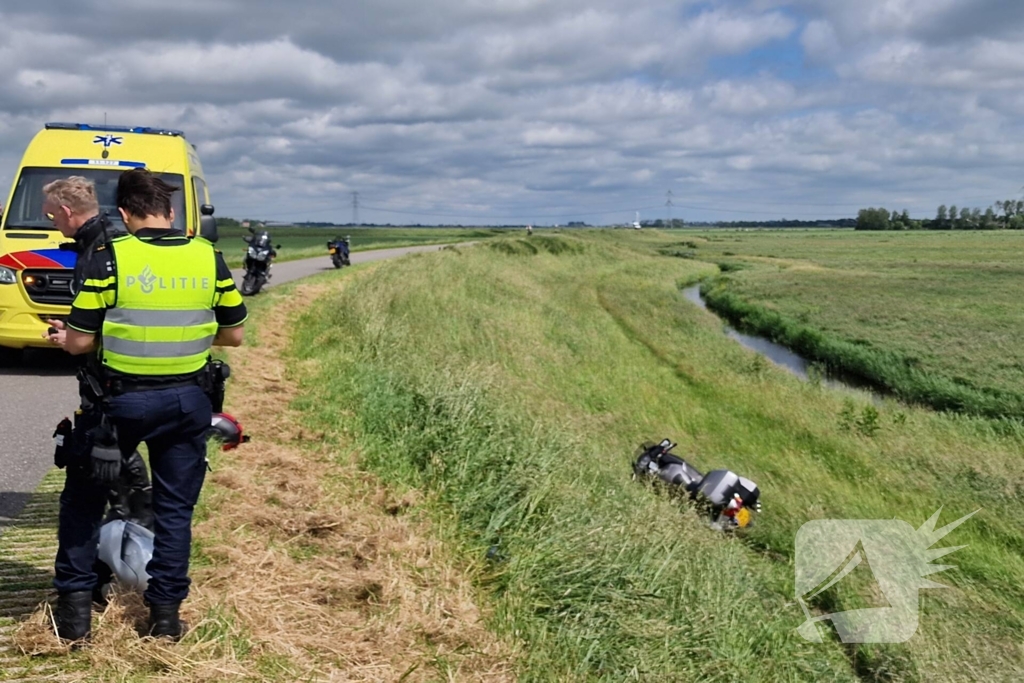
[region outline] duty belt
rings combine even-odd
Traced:
[[[109,378],[106,383],[112,396],[118,396],[127,393],[132,393],[144,391],[156,391],[165,389],[187,387],[200,385],[200,378],[197,376],[185,380],[164,382],[140,381],[128,378]]]

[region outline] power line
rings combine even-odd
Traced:
[[[418,215],[436,217],[446,217],[455,218],[472,216],[472,212],[459,213],[415,210],[416,211],[393,209],[364,205],[367,209],[380,212],[407,215]],[[618,213],[629,213],[635,210],[631,208],[596,212],[577,212],[558,214],[530,214],[537,218],[567,218],[597,216],[601,216]],[[522,213],[515,214],[486,214],[486,218],[506,218],[517,219],[521,217]],[[658,209],[658,206],[648,206],[638,209],[642,211]]]
[[[806,206],[839,207],[848,206],[862,208],[866,206],[865,202],[844,203],[840,202],[818,203],[807,203],[780,201],[765,201],[755,200],[745,202],[745,206],[758,206],[764,204],[771,206],[788,206],[795,207]],[[563,209],[566,213],[549,213],[552,217],[580,215],[574,208],[577,204],[554,204],[545,206],[542,210],[555,212]],[[593,209],[603,207],[610,207],[606,213],[628,212],[622,208],[622,200],[613,200],[608,202],[587,203],[588,208]],[[499,203],[486,202],[487,209],[480,210],[514,210],[518,207],[522,206],[524,202]],[[341,207],[335,202],[324,207],[323,202],[314,203],[315,208],[304,210],[303,213],[323,213],[337,210]],[[660,201],[659,196],[647,195],[632,196],[633,201],[652,202]],[[417,210],[417,205],[406,203],[407,210]],[[368,208],[361,200],[361,193],[354,193],[359,194],[361,207]],[[596,215],[603,212],[591,211],[586,215]],[[434,211],[434,208],[424,208],[423,211]],[[676,203],[672,206],[681,206]]]
[[[820,207],[827,208],[846,207],[865,208],[880,200],[867,200],[851,202],[807,202],[783,200],[748,200],[744,200],[744,206],[758,206],[809,207]],[[621,201],[615,200],[602,203],[588,203],[589,207],[613,206],[617,207],[621,206]],[[660,197],[653,195],[639,195],[632,198],[644,202],[660,201]],[[968,198],[959,200],[959,203],[992,202],[989,197],[983,198]],[[488,203],[489,208],[513,207],[520,206],[520,202],[505,204]],[[548,205],[547,209],[572,209],[574,203],[564,205]],[[913,202],[893,201],[881,201],[882,204],[900,205]],[[608,212],[615,212],[620,209],[617,208]],[[673,206],[683,206],[674,203]]]
[[[408,208],[404,209],[388,208],[384,206],[368,205],[360,202],[360,193],[353,190],[351,203],[353,224],[359,224],[359,207],[384,214],[413,215],[444,218],[471,218],[475,216],[490,219],[522,219],[524,212],[508,213],[489,213],[487,209],[468,210],[460,212],[445,210]],[[660,207],[668,207],[669,219],[671,226],[672,207],[718,214],[734,214],[768,216],[777,212],[767,209],[760,209],[727,207],[704,204],[680,204],[675,202],[673,193],[670,189],[666,194],[666,200]],[[632,213],[637,207],[628,207],[616,203],[614,208],[596,211],[573,211],[544,213],[530,212],[534,219],[541,218],[556,219],[593,217]],[[339,205],[327,207],[283,213],[262,214],[266,218],[286,217],[298,213],[309,215],[336,212],[342,209]],[[779,212],[781,217],[791,217],[812,216],[818,218],[829,218],[821,214],[834,212],[812,211],[790,211]],[[840,207],[849,206],[864,207],[864,203],[852,204],[830,203],[819,206],[831,208],[837,213],[844,213]],[[659,204],[639,207],[639,211],[657,211]],[[810,206],[813,204],[783,204],[790,207]],[[761,202],[751,202],[743,205],[749,207]]]
[[[818,206],[832,209],[836,213],[843,213],[842,207],[863,208],[872,202],[847,203],[841,202],[816,203],[761,200],[744,202],[745,208],[724,207],[719,205],[699,204],[677,204],[670,189],[666,194],[667,199],[661,206],[668,207],[669,219],[671,224],[672,207],[720,214],[773,215],[779,210],[753,208],[761,205],[793,208]],[[408,209],[396,209],[361,204],[359,192],[353,190],[351,203],[353,224],[359,224],[359,207],[384,213],[438,217],[465,218],[477,215],[492,219],[520,219],[524,212],[506,213],[488,213],[495,209],[516,207],[520,204],[487,204],[487,208],[459,212],[422,209],[407,205]],[[529,212],[535,218],[549,218],[553,219],[600,216],[631,213],[635,208],[625,208],[621,202],[612,201],[605,203],[587,205],[591,209],[603,206],[613,207],[606,210],[593,210],[585,212],[572,209],[571,205],[564,205],[565,211],[553,211],[546,213]],[[337,212],[343,209],[337,204],[325,207],[301,210],[302,215],[310,215]],[[785,217],[813,216],[820,217],[822,213],[833,212],[784,210]],[[286,217],[301,211],[262,214],[264,218]],[[659,206],[652,205],[639,208],[641,210],[656,210]],[[966,199],[962,203],[972,203],[980,200]],[[553,205],[549,209],[562,209],[561,205]],[[648,199],[641,195],[640,200]]]
[[[536,218],[562,218],[603,216],[613,214],[626,214],[636,211],[656,211],[665,205],[650,205],[637,208],[623,208],[605,211],[593,212],[576,211],[571,213],[549,214],[541,214],[531,213]],[[363,204],[364,208],[377,212],[407,215],[419,215],[437,217],[463,217],[470,216],[472,212],[457,213],[447,212],[391,209]],[[673,206],[694,210],[716,213],[735,213],[757,215],[766,215],[768,211],[755,211],[727,208],[721,208],[673,203]],[[523,213],[502,215],[498,214],[486,214],[486,218],[520,218]],[[822,212],[788,212],[786,217],[803,215],[820,217]]]
[[[475,215],[489,219],[510,219],[517,220],[523,218],[524,212],[512,214],[497,214],[471,211],[459,212],[414,209],[408,210],[387,208],[358,202],[358,193],[353,193],[353,224],[358,224],[357,212],[359,207],[378,213],[446,218],[469,218]],[[534,219],[541,218],[553,219],[595,217],[616,214],[627,214],[637,211],[656,211],[666,205],[660,204],[638,207],[625,207],[593,212],[574,211],[563,213],[531,213]],[[725,214],[766,215],[772,212],[764,210],[749,210],[673,203],[672,206],[691,210]],[[343,208],[338,205],[326,208],[266,214],[260,214],[264,218],[279,218],[291,216],[297,213],[309,215],[338,212]],[[820,218],[823,212],[799,212],[788,211],[785,217],[811,216]]]

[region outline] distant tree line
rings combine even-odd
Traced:
[[[242,227],[246,224],[249,224],[254,226],[258,224],[265,224],[266,221],[256,219],[244,218],[240,220],[228,217],[216,217],[216,220],[218,228],[223,228],[238,229]]]
[[[240,221],[232,218],[216,216],[216,223],[218,228],[221,229],[227,228],[232,229],[236,229],[240,228]]]
[[[999,201],[985,209],[941,205],[938,207],[935,219],[911,219],[906,209],[901,212],[889,211],[884,208],[873,208],[861,209],[858,213],[855,226],[857,230],[981,230],[1004,229],[1024,229],[1024,199]]]
[[[781,218],[777,220],[742,221],[690,222],[689,226],[705,226],[727,228],[852,228],[856,226],[857,220],[852,218],[836,219],[802,220]]]

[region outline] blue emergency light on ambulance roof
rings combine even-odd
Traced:
[[[160,135],[180,137],[184,137],[184,133],[179,130],[148,127],[135,127],[100,124],[71,123],[59,122],[50,122],[45,124],[45,129],[50,130],[71,130],[144,134]]]

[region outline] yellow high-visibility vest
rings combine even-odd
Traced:
[[[205,366],[218,326],[213,308],[217,292],[217,274],[216,253],[212,245],[204,240],[190,240],[174,246],[159,246],[129,235],[112,241],[117,283],[115,305],[106,311],[102,331],[102,361],[105,366],[124,374],[146,376],[181,375],[197,372]]]

